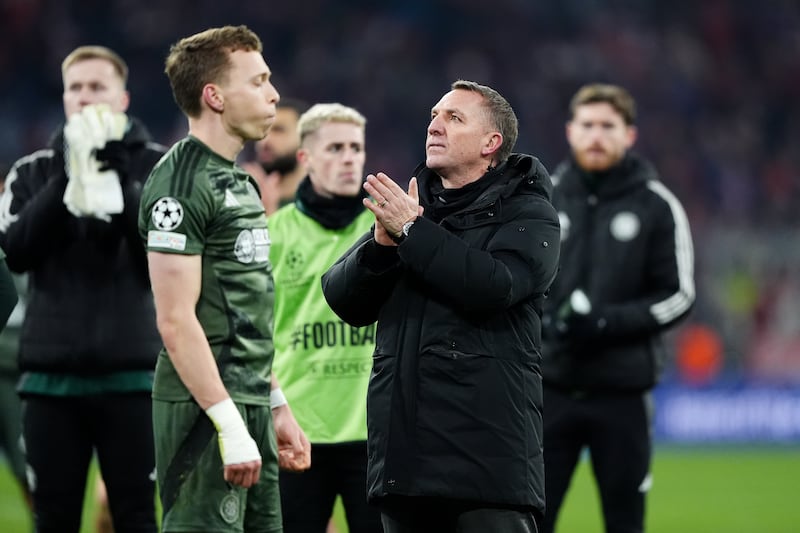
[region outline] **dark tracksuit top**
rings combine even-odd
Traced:
[[[128,176],[122,176],[125,211],[107,222],[85,217],[74,217],[62,202],[67,179],[64,167],[64,144],[62,128],[55,134],[48,148],[24,157],[15,163],[6,180],[6,190],[0,203],[0,245],[6,252],[9,269],[29,273],[29,300],[20,340],[19,364],[22,371],[68,373],[94,375],[117,371],[138,370],[152,371],[161,343],[155,322],[155,310],[147,272],[146,256],[137,231],[138,204],[142,186],[155,162],[163,155],[164,148],[152,142],[144,126],[134,119],[122,140],[129,155]]]
[[[569,336],[546,340],[543,352],[543,378],[546,385],[568,390],[585,391],[645,391],[656,385],[664,363],[664,348],[660,333],[688,314],[695,300],[693,247],[687,217],[679,201],[659,180],[655,170],[646,160],[629,153],[621,164],[607,175],[587,176],[578,169],[572,160],[563,164],[555,171],[553,203],[558,212],[562,235],[560,268],[545,304],[544,323],[553,323],[575,288],[581,288],[591,301],[593,319],[601,322],[593,336],[577,341]]]

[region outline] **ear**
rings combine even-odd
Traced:
[[[299,164],[303,166],[307,166],[311,156],[309,150],[306,148],[302,147],[297,150],[296,155],[297,160]]]
[[[565,130],[565,134],[566,138],[571,145],[572,143],[572,131],[573,133],[572,121],[570,121],[566,123]]]
[[[202,94],[203,102],[213,111],[217,113],[222,113],[224,110],[224,97],[221,95],[217,86],[213,84],[207,84],[203,87]]]
[[[122,96],[120,102],[120,111],[124,113],[127,112],[130,102],[130,95],[128,91],[125,91]]]
[[[634,126],[628,126],[626,133],[626,149],[630,149],[635,143],[638,137],[638,129]]]
[[[498,131],[489,133],[483,146],[481,152],[481,156],[487,156],[492,155],[499,149],[502,144],[503,140],[503,136]]]

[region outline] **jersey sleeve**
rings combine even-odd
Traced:
[[[183,187],[179,189],[171,186],[170,176],[153,173],[147,183],[142,194],[139,215],[139,229],[144,240],[147,251],[188,255],[198,255],[203,253],[206,243],[206,230],[210,225],[215,212],[213,194],[204,179],[197,179],[191,188]]]

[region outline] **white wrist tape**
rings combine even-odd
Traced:
[[[257,445],[250,435],[242,417],[232,399],[229,398],[211,406],[205,411],[217,430],[221,456],[224,465],[238,464],[253,461],[260,460],[261,458]]]
[[[276,408],[288,404],[287,400],[284,394],[280,388],[276,388],[271,390],[270,395],[270,406],[272,410]]]

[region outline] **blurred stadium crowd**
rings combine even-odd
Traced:
[[[383,171],[403,182],[423,155],[424,133],[433,101],[456,79],[464,77],[494,86],[510,99],[520,118],[519,151],[534,153],[552,170],[566,154],[564,131],[569,97],[586,81],[608,81],[626,86],[638,101],[640,134],[638,149],[652,159],[689,214],[696,246],[698,303],[690,320],[674,335],[680,361],[709,370],[707,379],[728,377],[800,383],[800,234],[797,230],[800,206],[800,6],[795,0],[753,1],[565,0],[545,2],[526,0],[301,0],[221,2],[217,0],[0,0],[0,75],[4,81],[4,97],[0,101],[0,161],[6,169],[17,158],[41,147],[62,119],[60,62],[71,49],[80,44],[102,44],[117,50],[130,65],[131,113],[144,120],[157,140],[167,145],[185,134],[186,125],[173,102],[162,64],[170,44],[179,37],[216,25],[245,23],[260,35],[280,93],[310,101],[338,101],[358,108],[368,118],[367,171]]]

